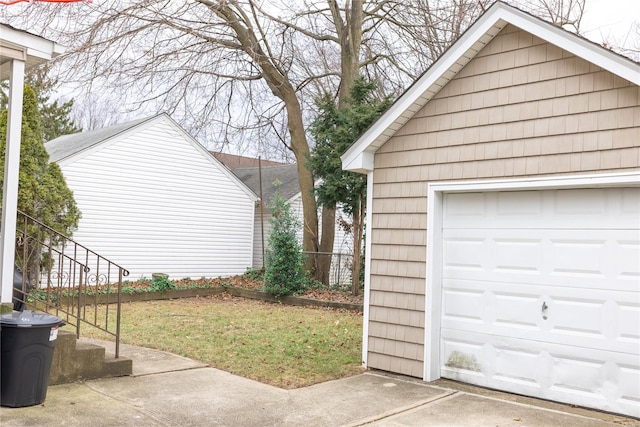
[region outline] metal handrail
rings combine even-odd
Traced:
[[[120,339],[121,293],[123,277],[129,276],[129,271],[50,227],[18,210],[16,237],[16,264],[24,271],[22,287],[17,293],[23,298],[23,302],[35,308],[58,316],[69,325],[74,325],[78,339],[81,333],[81,325],[87,324],[115,337],[115,357],[119,358]],[[31,285],[28,291],[27,284]]]

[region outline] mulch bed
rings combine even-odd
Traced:
[[[228,277],[211,279],[206,278],[198,279],[182,279],[173,281],[178,290],[196,286],[205,287],[233,287],[260,291],[264,285],[260,279],[253,279],[245,275]],[[339,302],[353,304],[363,304],[363,296],[361,292],[360,295],[354,296],[350,290],[316,289],[307,289],[304,293],[297,295],[298,297],[326,301]],[[149,282],[144,280],[137,282],[129,282],[123,285],[133,288],[145,288],[149,286]]]

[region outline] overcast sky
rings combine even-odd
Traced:
[[[634,21],[640,21],[640,0],[586,0],[586,9],[581,26],[581,30],[584,36],[595,42],[601,42],[608,39],[612,42],[616,42],[621,47],[631,48],[634,44],[631,37],[638,37],[632,33],[627,40],[627,37]]]

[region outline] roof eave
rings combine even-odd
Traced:
[[[508,24],[516,26],[579,57],[583,58],[631,82],[640,85],[640,66],[629,59],[601,47],[589,41],[543,21],[536,17],[504,3],[497,2],[483,15],[418,79],[398,99],[341,157],[343,169],[363,173],[373,170],[373,154],[399,130],[463,68],[470,62],[483,47],[487,44]]]
[[[28,32],[19,30],[7,25],[0,24],[0,31],[2,34],[0,38],[0,65],[15,59],[25,61],[27,69],[48,61],[66,52],[65,47],[55,42]],[[9,78],[9,67],[1,67],[0,72],[0,80],[5,80]]]

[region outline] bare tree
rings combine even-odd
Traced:
[[[306,166],[310,148],[307,127],[315,115],[314,99],[326,93],[334,94],[340,105],[349,93],[351,85],[359,74],[377,82],[385,94],[401,92],[445,50],[489,4],[489,0],[157,0],[105,1],[57,6],[37,2],[1,13],[14,24],[51,37],[71,48],[58,64],[61,81],[79,84],[85,92],[110,90],[134,108],[167,112],[203,143],[261,144],[269,152],[283,146],[292,152],[297,162],[303,205],[303,250],[311,252],[330,252],[333,246],[334,208],[323,208],[322,243],[319,238],[317,210],[313,189],[313,176]],[[306,267],[325,281],[329,265],[311,257]],[[546,5],[561,0],[543,0]],[[586,0],[572,0],[582,5]]]
[[[534,2],[523,0],[513,0],[510,2],[518,7],[528,11],[535,15],[552,23],[557,26],[569,29],[579,34],[581,21],[584,13],[587,0],[539,0]]]
[[[120,106],[115,98],[101,97],[97,93],[93,93],[74,103],[72,115],[75,121],[84,131],[88,131],[102,128],[117,124],[123,119],[124,111],[121,111]]]

